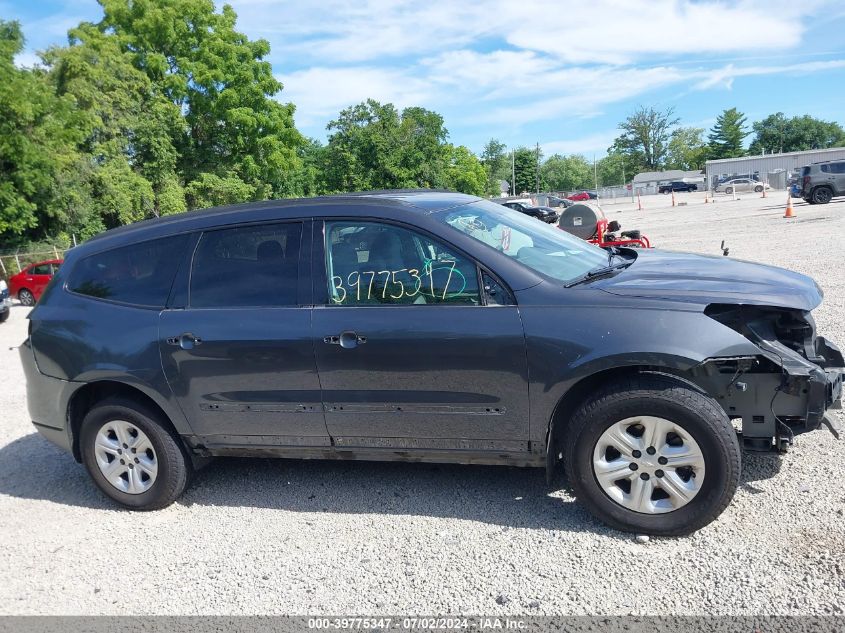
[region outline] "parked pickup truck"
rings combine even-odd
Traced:
[[[658,191],[660,194],[669,194],[669,193],[682,191],[687,192],[697,191],[697,185],[693,183],[688,183],[679,181],[675,181],[668,184],[660,185]]]

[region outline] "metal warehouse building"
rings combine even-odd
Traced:
[[[811,163],[829,160],[845,159],[845,148],[831,148],[826,149],[792,152],[707,161],[705,166],[706,180],[711,190],[719,183],[732,178],[743,177],[753,177],[762,182],[767,182],[775,189],[785,189],[790,178],[802,167]]]

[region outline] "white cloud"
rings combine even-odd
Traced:
[[[506,35],[507,41],[517,47],[544,52],[570,62],[623,64],[635,62],[651,55],[707,54],[740,51],[780,50],[798,45],[805,27],[797,20],[817,3],[769,3],[740,1],[732,4],[695,2],[684,0],[645,1],[641,0],[595,0],[583,3],[560,3],[553,0],[528,0],[529,10],[514,30]],[[513,14],[523,10],[517,5],[510,8]]]
[[[821,72],[845,68],[845,60],[836,60],[808,62],[798,64],[759,66],[736,67],[732,64],[713,70],[697,74],[703,78],[695,86],[699,91],[721,86],[730,89],[736,77],[771,75],[790,75]]]
[[[326,123],[337,115],[340,110],[370,98],[383,102],[392,102],[398,107],[429,104],[429,94],[426,80],[409,78],[400,70],[363,66],[334,68],[315,67],[295,72],[279,78],[285,84],[279,100],[296,104],[296,120],[298,125],[308,127]]]
[[[40,65],[40,57],[36,53],[28,52],[22,52],[15,56],[14,61],[15,65],[19,68],[31,68]]]
[[[410,0],[326,0],[318,5],[277,0],[232,0],[244,30],[268,38],[285,58],[293,54],[340,63],[361,63],[454,49],[485,40],[506,42],[515,48],[540,52],[568,62],[628,64],[656,55],[777,52],[799,45],[805,28],[801,19],[824,8],[836,10],[834,0],[738,0],[732,3],[685,0],[594,0],[579,2],[552,0],[429,0],[425,2]],[[303,38],[309,39],[307,47],[300,44]]]
[[[326,123],[344,108],[370,98],[402,107],[419,104],[447,115],[447,126],[453,129],[490,129],[497,134],[519,134],[522,126],[540,122],[552,131],[559,121],[596,117],[612,104],[648,99],[648,94],[671,88],[681,95],[694,91],[729,89],[743,77],[832,71],[845,67],[845,59],[796,63],[811,15],[828,16],[842,11],[837,0],[518,0],[322,0],[318,3],[283,0],[227,0],[238,12],[238,28],[252,37],[269,39],[274,71],[285,86],[279,100],[295,103],[297,124],[311,134],[320,134]],[[98,20],[101,10],[93,1],[83,6],[75,0],[59,0],[59,11],[24,24],[31,42],[58,41],[83,18]],[[616,132],[547,143],[544,152],[601,151]],[[38,59],[29,51],[15,59],[19,66],[30,65]],[[785,63],[758,61],[776,55],[788,57]]]
[[[544,156],[548,157],[554,154],[583,154],[590,160],[594,154],[599,158],[605,155],[608,148],[619,134],[619,130],[614,129],[576,138],[552,141],[540,144]]]

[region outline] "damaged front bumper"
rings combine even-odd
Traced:
[[[757,356],[707,359],[692,372],[694,380],[716,398],[730,417],[742,419],[742,442],[746,450],[784,452],[792,443],[794,435],[826,426],[839,438],[839,429],[828,411],[842,408],[843,356],[837,347],[822,337],[812,337],[811,349],[803,349],[801,353],[781,342],[770,330],[752,325],[749,329],[761,353]]]

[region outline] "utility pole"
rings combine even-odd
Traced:
[[[512,193],[515,197],[517,194],[516,190],[515,171],[515,151],[512,147]]]
[[[536,193],[539,194],[540,192],[540,154],[539,141],[536,144],[536,165],[535,169],[536,181]]]
[[[597,199],[598,199],[598,187],[597,170],[597,166],[595,154],[594,152],[594,175],[595,187]]]

